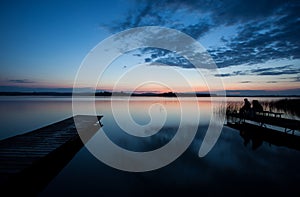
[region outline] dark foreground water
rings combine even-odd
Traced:
[[[196,136],[190,146],[180,157],[170,164],[157,170],[146,172],[127,172],[118,170],[104,164],[91,154],[87,148],[83,147],[68,164],[49,184],[40,195],[45,196],[60,196],[64,195],[83,196],[98,196],[102,194],[111,195],[117,194],[123,196],[161,194],[189,194],[193,193],[200,196],[222,196],[230,194],[234,196],[273,195],[283,194],[288,196],[300,194],[298,187],[300,180],[300,151],[274,145],[264,142],[254,148],[252,140],[246,145],[239,131],[224,127],[217,142],[211,151],[204,157],[199,157],[198,152],[207,129],[211,113],[215,113],[211,109],[211,103],[208,98],[198,98],[198,104],[200,111],[200,122]],[[146,138],[133,137],[123,131],[114,119],[111,109],[111,102],[108,97],[96,100],[96,109],[97,113],[104,115],[102,122],[104,126],[99,132],[104,132],[115,143],[119,146],[132,151],[149,151],[163,146],[173,138],[178,128],[180,121],[180,104],[174,98],[136,98],[130,101],[130,113],[137,124],[146,125],[152,121],[150,126],[141,132],[157,129],[155,119],[151,120],[151,115],[166,117],[166,121],[158,133]],[[32,97],[1,97],[0,102],[1,121],[0,130],[0,139],[32,130],[63,119],[72,116],[72,106],[70,98]],[[120,98],[113,101],[117,113],[127,119],[124,101]],[[83,98],[82,104],[82,111],[88,114],[89,110]],[[190,127],[188,121],[182,125],[188,133]],[[97,135],[88,143],[97,143]],[[191,118],[196,115],[195,110],[191,110]],[[242,98],[228,98],[232,100],[242,100]],[[262,100],[270,98],[257,98]],[[185,102],[190,103],[187,98]]]

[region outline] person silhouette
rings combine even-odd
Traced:
[[[262,106],[258,101],[259,100],[253,100],[252,103],[252,109],[254,113],[258,112],[262,112],[263,111],[263,107]]]
[[[248,113],[249,112],[251,108],[251,104],[246,97],[244,100],[244,104],[241,108],[240,110],[240,114],[244,115]]]

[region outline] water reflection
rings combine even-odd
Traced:
[[[194,103],[187,99],[185,106],[190,112],[185,119],[185,121],[181,121],[181,110],[180,102],[175,99],[160,99],[162,98],[154,100],[137,100],[130,101],[130,106],[129,108],[132,119],[141,126],[137,132],[143,133],[143,136],[148,136],[148,134],[154,134],[147,137],[139,137],[130,135],[122,129],[113,114],[110,101],[107,101],[103,107],[102,102],[97,101],[97,113],[103,112],[104,116],[103,121],[105,125],[100,132],[105,132],[110,139],[119,146],[129,150],[141,152],[148,151],[161,147],[170,141],[176,133],[180,125],[186,129],[187,131],[193,127],[193,118],[197,112],[191,108],[195,108]],[[204,102],[199,105],[202,111],[199,115],[200,117],[200,123],[203,125],[208,125],[210,118],[210,109],[209,102]],[[124,104],[125,100],[112,101],[114,102],[115,113],[124,119],[128,119],[126,105]],[[161,121],[157,118],[166,118],[161,127]],[[96,139],[92,142],[98,143]],[[131,129],[133,128],[127,127],[125,129]],[[157,105],[158,102],[161,105]]]
[[[236,196],[244,195],[245,190],[250,195],[255,195],[258,191],[263,192],[268,192],[268,194],[297,192],[296,185],[299,180],[297,170],[299,170],[299,153],[285,148],[275,147],[270,147],[264,143],[258,151],[249,151],[243,144],[238,132],[225,128],[222,133],[221,138],[213,149],[206,157],[202,158],[197,157],[197,152],[204,134],[200,131],[207,129],[204,127],[200,127],[196,139],[187,151],[179,158],[174,162],[164,168],[154,171],[142,173],[132,173],[120,171],[109,167],[100,162],[91,155],[86,149],[82,149],[69,165],[65,169],[48,187],[42,194],[42,196],[55,195],[62,193],[69,195],[75,194],[80,195],[98,195],[102,194],[111,195],[134,195],[171,194],[175,192],[187,195],[197,192],[203,195],[223,196],[225,194],[230,194]]]
[[[39,99],[35,98],[31,99],[27,98],[18,98],[20,99],[13,98],[9,98],[5,97],[0,99],[0,118],[1,122],[0,127],[0,139],[2,139],[33,130],[64,119],[68,117],[72,116],[71,105],[70,100],[51,99],[45,98]]]
[[[298,192],[295,186],[300,179],[298,175],[300,156],[299,151],[280,146],[270,146],[267,142],[258,143],[259,147],[254,151],[250,148],[244,146],[244,140],[237,131],[224,126],[221,135],[211,152],[203,158],[199,158],[197,155],[207,129],[211,111],[209,100],[199,100],[199,105],[202,110],[201,115],[200,123],[196,137],[186,152],[172,163],[165,167],[155,171],[140,173],[132,173],[120,171],[107,166],[96,159],[84,148],[66,168],[49,186],[42,195],[53,195],[63,192],[72,195],[74,187],[72,187],[68,184],[63,189],[59,186],[71,180],[67,177],[72,177],[72,186],[76,186],[76,194],[84,194],[131,195],[135,196],[140,195],[166,194],[175,193],[185,195],[199,193],[203,195],[224,196],[224,194],[230,194],[234,196],[257,195],[257,191],[270,194],[284,194],[294,192]],[[148,151],[162,146],[172,139],[178,127],[179,119],[178,103],[175,101],[162,100],[165,109],[169,112],[164,127],[156,134],[145,139],[131,136],[123,132],[118,126],[112,117],[108,102],[105,106],[96,104],[98,110],[106,113],[103,119],[104,124],[103,131],[109,136],[112,141],[129,150],[140,151]],[[134,120],[141,124],[147,124],[150,120],[149,114],[147,108],[157,101],[145,100],[131,102],[131,113]],[[79,167],[84,170],[77,174],[73,174]],[[120,112],[122,111],[122,101],[118,101]],[[187,123],[186,128],[186,132],[190,131]],[[157,108],[156,113],[161,113]]]
[[[189,148],[177,159],[172,163],[158,170],[141,173],[130,173],[114,169],[97,160],[86,148],[81,149],[73,159],[49,185],[41,194],[41,196],[70,195],[90,195],[94,196],[103,194],[132,196],[151,194],[181,193],[187,195],[192,193],[201,195],[222,196],[229,194],[234,196],[255,195],[265,193],[269,195],[278,194],[286,195],[294,193],[299,194],[297,185],[300,180],[299,171],[300,151],[283,146],[272,146],[265,138],[253,152],[251,141],[244,147],[244,138],[246,134],[224,126],[220,137],[213,149],[203,158],[198,158],[198,152],[207,129],[211,111],[209,98],[199,98],[200,116],[200,123],[198,127],[196,136]],[[146,125],[150,120],[148,106],[158,102],[162,103],[162,109],[158,106],[153,110],[154,114],[162,114],[168,112],[164,126],[155,135],[145,138],[131,136],[123,131],[112,117],[111,103],[109,99],[96,100],[97,113],[104,115],[102,122],[104,126],[102,132],[106,133],[109,138],[117,144],[129,150],[140,151],[148,151],[162,146],[173,138],[177,130],[179,123],[180,112],[177,101],[170,98],[140,98],[132,100],[130,107],[132,118],[139,124]],[[6,101],[0,102],[1,115],[5,124],[0,125],[2,135],[5,128],[11,128],[10,133],[19,127],[19,132],[24,128],[31,129],[39,124],[45,124],[64,118],[72,114],[70,101],[60,101],[53,99],[45,100],[37,100],[33,102],[29,100],[23,101]],[[119,112],[122,113],[122,99],[113,100],[119,107]],[[83,112],[86,108],[86,100],[81,103]],[[188,124],[186,124],[185,131],[189,132]],[[154,124],[149,130],[157,129]],[[242,98],[231,98],[236,101]],[[252,135],[249,140],[254,140]],[[189,117],[195,115],[191,113]]]
[[[246,127],[239,130],[240,135],[244,140],[244,146],[248,147],[248,145],[251,146],[252,150],[256,150],[257,149],[264,143],[270,144],[269,145],[269,146],[273,145],[278,146],[284,146],[292,149],[299,150],[300,150],[300,136],[286,133],[280,131],[272,130],[271,129],[256,127],[250,125]]]

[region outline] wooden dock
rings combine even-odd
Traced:
[[[73,157],[78,151],[82,148],[83,144],[77,132],[76,127],[86,128],[85,138],[88,139],[94,135],[99,130],[102,125],[97,119],[100,120],[102,116],[97,117],[81,115],[79,116],[75,116],[36,130],[0,141],[0,188],[2,193],[5,191],[12,194],[22,192],[23,194],[34,195],[38,194],[60,171]],[[75,127],[74,117],[76,120],[76,126]]]
[[[300,132],[300,121],[291,119],[283,118],[281,116],[282,113],[270,113],[272,112],[266,113],[257,113],[252,115],[246,114],[234,113],[228,112],[226,115],[227,118],[227,122],[232,121],[230,122],[239,123],[245,123],[247,120],[250,121],[258,123],[261,127],[268,128],[268,125],[273,126],[282,127],[287,134],[289,132],[293,134],[297,131]],[[272,114],[280,114],[280,116],[272,116]]]
[[[277,146],[283,146],[294,149],[300,150],[300,136],[296,135],[295,136],[295,132],[300,132],[300,121],[298,120],[287,119],[281,117],[282,113],[278,113],[268,112],[264,111],[259,113],[251,114],[240,114],[236,112],[227,112],[227,123],[226,125],[239,131],[242,138],[244,138],[246,144],[250,141],[252,141],[252,148],[255,149],[262,144],[263,140],[264,141]]]

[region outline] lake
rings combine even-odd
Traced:
[[[259,146],[253,149],[252,142],[246,144],[239,131],[224,126],[220,136],[210,152],[202,158],[197,155],[208,127],[212,113],[216,113],[219,110],[211,109],[212,103],[209,98],[197,98],[197,108],[187,97],[180,103],[174,98],[135,97],[131,99],[126,109],[126,101],[120,96],[112,101],[108,98],[95,98],[96,113],[103,115],[102,122],[103,126],[87,144],[97,143],[99,135],[102,131],[117,145],[127,150],[139,152],[150,151],[162,147],[173,139],[179,127],[186,133],[190,132],[191,127],[196,126],[197,132],[191,144],[184,153],[173,162],[168,165],[156,170],[145,172],[126,172],[111,167],[98,160],[87,147],[83,147],[65,167],[49,184],[39,196],[73,195],[77,196],[102,194],[130,196],[135,195],[144,195],[156,193],[178,193],[187,194],[193,192],[202,195],[212,195],[223,196],[229,194],[236,196],[248,196],[264,194],[269,195],[281,193],[285,195],[294,193],[299,195],[298,184],[300,180],[300,151],[274,145],[264,142]],[[71,98],[65,97],[0,97],[1,122],[0,127],[0,139],[27,132],[72,116],[72,103]],[[133,132],[149,135],[148,137],[137,137],[124,132],[119,123],[128,120],[128,108],[133,121],[142,127],[141,131],[134,130]],[[83,98],[80,104],[80,108],[84,114],[90,114],[88,103],[92,100]],[[182,106],[189,111],[183,123],[181,118]],[[279,98],[267,98],[250,98],[249,100],[256,99],[263,101],[281,99]],[[228,101],[243,101],[243,97],[229,97]],[[199,124],[193,126],[192,118],[199,116]],[[113,112],[118,115],[118,122],[114,117]]]

